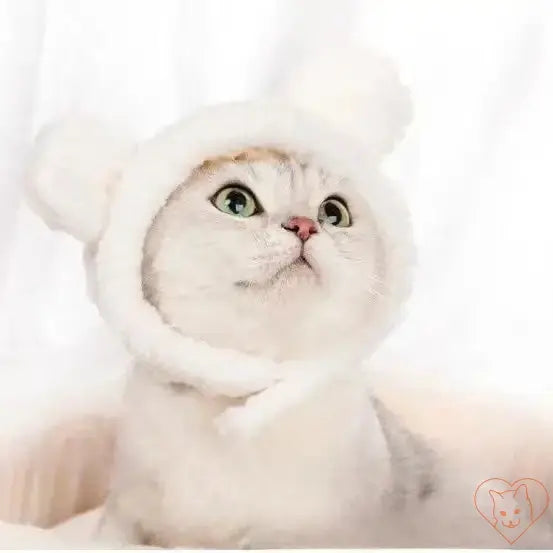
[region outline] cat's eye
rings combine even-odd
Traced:
[[[323,201],[319,208],[318,219],[321,224],[327,223],[328,224],[339,227],[349,227],[352,223],[350,212],[345,201],[338,197],[332,196]]]
[[[506,516],[506,511],[502,511],[504,510],[500,511],[500,515],[502,516]]]
[[[516,514],[519,514],[520,512],[520,508],[519,510],[518,508],[514,510],[515,515]]]
[[[222,212],[239,217],[247,218],[262,212],[262,209],[253,192],[240,183],[233,183],[228,184],[219,190],[211,199],[213,205]]]

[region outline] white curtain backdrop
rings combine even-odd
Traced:
[[[80,246],[69,237],[49,231],[26,207],[22,197],[25,163],[35,132],[43,124],[70,112],[88,112],[129,127],[142,139],[204,104],[248,98],[267,89],[290,60],[306,50],[350,40],[379,49],[397,61],[404,81],[412,88],[416,117],[403,144],[387,161],[388,173],[401,182],[411,205],[419,254],[415,289],[405,320],[376,357],[381,366],[401,365],[413,387],[424,376],[453,388],[515,394],[534,404],[553,397],[553,166],[553,3],[549,0],[335,0],[0,0],[0,416],[22,397],[39,405],[61,389],[86,391],[96,379],[121,375],[127,358],[86,298]]]

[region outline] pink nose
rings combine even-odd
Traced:
[[[295,232],[300,239],[304,241],[308,240],[312,234],[314,234],[318,232],[314,221],[308,217],[302,216],[293,216],[282,226],[286,229]]]

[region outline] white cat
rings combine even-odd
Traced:
[[[142,270],[145,294],[167,323],[180,332],[215,346],[268,356],[276,360],[332,358],[338,348],[361,352],[381,294],[385,293],[379,257],[383,255],[369,205],[351,185],[317,167],[276,151],[255,149],[207,161],[174,193],[155,218],[145,242]],[[105,523],[123,529],[127,540],[170,546],[252,547],[350,545],[366,544],[366,527],[375,517],[383,494],[389,489],[391,476],[386,443],[361,373],[340,375],[319,387],[312,397],[266,428],[258,437],[243,442],[220,435],[212,421],[235,401],[205,397],[184,384],[158,383],[144,366],[133,375],[128,397],[129,415],[122,431],[119,465]]]

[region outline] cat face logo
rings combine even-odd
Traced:
[[[492,478],[481,483],[477,488],[474,495],[475,507],[480,514],[501,536],[511,544],[515,543],[545,512],[549,504],[549,495],[544,485],[537,480],[530,478],[520,479],[511,483],[501,478]]]

